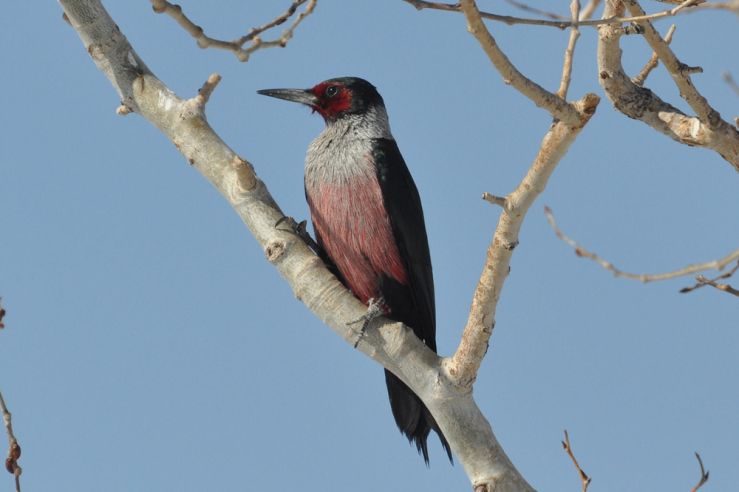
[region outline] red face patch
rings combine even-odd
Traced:
[[[314,111],[318,112],[326,119],[332,119],[351,108],[352,94],[350,90],[343,85],[333,82],[323,82],[310,89],[318,99],[317,105],[313,106]]]

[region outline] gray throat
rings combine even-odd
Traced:
[[[305,184],[308,189],[315,189],[322,184],[329,183],[336,185],[347,184],[352,177],[376,172],[370,158],[372,149],[372,139],[383,138],[393,140],[386,111],[383,106],[377,104],[364,113],[346,115],[334,121],[327,122],[326,128],[308,147],[305,166]]]

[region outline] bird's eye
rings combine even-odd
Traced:
[[[330,86],[325,89],[325,95],[328,97],[334,97],[338,92],[338,87],[333,85]]]

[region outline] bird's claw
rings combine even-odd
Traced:
[[[390,311],[389,310],[383,297],[369,299],[366,313],[358,319],[347,323],[347,325],[353,325],[363,321],[363,323],[358,336],[354,344],[354,348],[356,349],[363,337],[367,328],[372,321]]]
[[[312,249],[316,252],[318,251],[318,245],[314,239],[310,235],[307,231],[307,221],[296,222],[294,218],[289,216],[283,216],[276,222],[274,227],[278,228],[281,224],[285,223],[289,226],[289,231],[293,233],[300,238]]]

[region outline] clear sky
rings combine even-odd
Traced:
[[[16,432],[23,448],[24,491],[255,491],[279,489],[376,491],[469,490],[461,465],[450,466],[432,436],[430,469],[399,434],[391,417],[381,368],[346,345],[296,300],[233,211],[162,135],[137,115],[116,116],[119,100],[53,2],[6,2],[0,24],[2,110],[0,114],[0,294],[8,313],[0,341],[0,387],[13,413]],[[509,456],[531,483],[540,490],[580,490],[577,475],[561,447],[562,430],[568,428],[580,463],[593,478],[592,490],[689,490],[699,477],[693,451],[700,451],[712,477],[705,490],[734,491],[739,483],[739,311],[737,299],[707,287],[686,296],[676,292],[691,279],[646,285],[619,279],[576,255],[553,235],[541,211],[551,205],[562,227],[585,245],[626,269],[652,273],[721,257],[739,246],[739,175],[712,151],[685,147],[616,112],[606,98],[563,161],[525,223],[498,310],[497,325],[475,388],[475,397]],[[212,71],[224,76],[208,107],[208,120],[230,146],[250,160],[286,213],[307,218],[302,186],[304,150],[324,124],[306,109],[255,94],[260,88],[309,86],[328,77],[356,74],[373,82],[385,98],[395,136],[422,194],[435,272],[440,353],[449,355],[456,347],[499,210],[479,199],[481,192],[508,194],[525,173],[551,118],[502,82],[457,14],[415,10],[399,0],[353,2],[320,0],[316,14],[305,21],[288,48],[259,52],[245,65],[226,52],[202,50],[170,18],[152,13],[149,2],[107,2],[111,13],[149,67],[180,96],[191,96]],[[735,16],[711,12],[681,16],[673,45],[683,62],[705,68],[694,82],[727,119],[739,115],[739,99],[720,78],[725,69],[739,77]],[[493,34],[520,69],[548,88],[556,90],[567,33],[553,29],[492,24]],[[188,13],[212,34],[231,39],[278,14],[289,2],[183,2]],[[601,91],[596,79],[595,32],[586,28],[578,46],[572,96]],[[625,39],[626,67],[634,74],[649,56],[642,38]],[[672,103],[687,109],[661,67],[646,84]],[[0,491],[12,490],[12,477],[0,473]],[[566,13],[568,1],[544,3]],[[496,2],[480,2],[485,7],[507,11]],[[661,4],[644,0],[645,9],[661,9]]]

